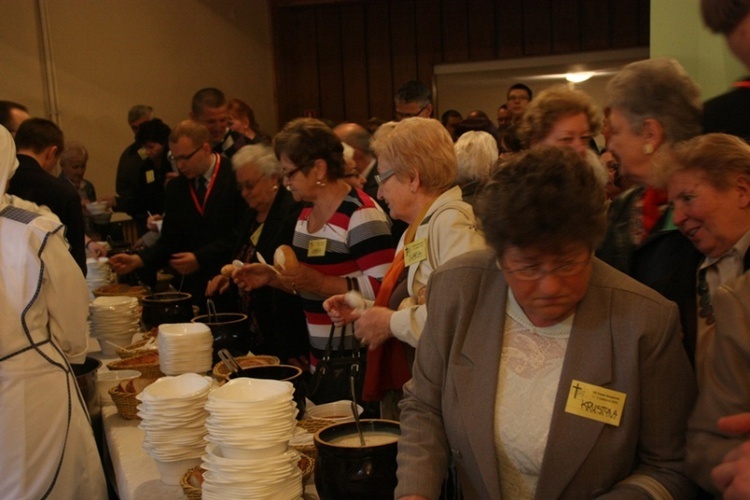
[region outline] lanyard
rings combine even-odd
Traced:
[[[189,184],[191,197],[197,210],[202,217],[204,215],[205,207],[214,186],[215,181],[220,168],[221,163],[221,159],[220,155],[216,154],[216,162],[215,167],[208,185],[204,199],[202,204],[199,202],[196,191],[192,180]]]
[[[733,83],[733,86],[737,88],[750,88],[750,81],[744,80],[742,81],[740,81]]]

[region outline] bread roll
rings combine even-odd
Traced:
[[[274,253],[274,266],[279,270],[289,270],[297,268],[299,264],[293,249],[287,245],[280,245]]]
[[[226,264],[228,265],[224,265],[221,269],[221,274],[227,278],[231,278],[232,274],[235,269],[234,265],[232,264]]]

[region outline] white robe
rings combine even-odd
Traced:
[[[107,499],[106,483],[86,408],[68,362],[80,363],[84,361],[88,343],[86,320],[88,293],[84,277],[70,255],[60,222],[11,205],[9,197],[4,194],[5,184],[16,166],[4,161],[6,156],[15,159],[8,133],[0,127],[0,444],[0,499]]]

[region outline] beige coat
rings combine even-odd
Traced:
[[[717,426],[717,420],[723,416],[750,411],[750,271],[720,287],[711,297],[716,317],[716,327],[712,349],[706,357],[704,387],[700,394],[688,427],[686,471],[704,489],[718,494],[710,479],[710,470],[721,462],[726,453],[746,440],[748,436],[736,436],[720,431]]]
[[[562,370],[550,431],[536,494],[537,499],[567,498],[572,499],[594,498],[608,493],[607,498],[649,498],[645,490],[634,485],[647,486],[658,499],[660,491],[681,499],[693,496],[693,485],[682,474],[686,420],[695,396],[694,376],[680,342],[678,312],[676,306],[648,288],[595,259],[589,290],[577,309]],[[437,499],[440,485],[452,454],[466,499],[500,499],[500,480],[494,441],[494,410],[508,287],[491,251],[479,251],[457,258],[435,272],[428,288],[428,321],[418,347],[413,379],[406,385],[401,417],[402,435],[399,445],[397,498],[411,493]],[[573,379],[624,392],[627,396],[619,428],[564,412],[564,408]]]

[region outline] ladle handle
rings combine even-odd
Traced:
[[[218,318],[214,302],[211,298],[207,298],[206,303],[207,310],[209,323],[218,323]]]
[[[357,406],[355,386],[355,375],[351,373],[349,377],[351,396],[351,410],[354,417],[356,428],[359,436],[361,447],[366,447],[366,442],[360,426],[359,414]]]

